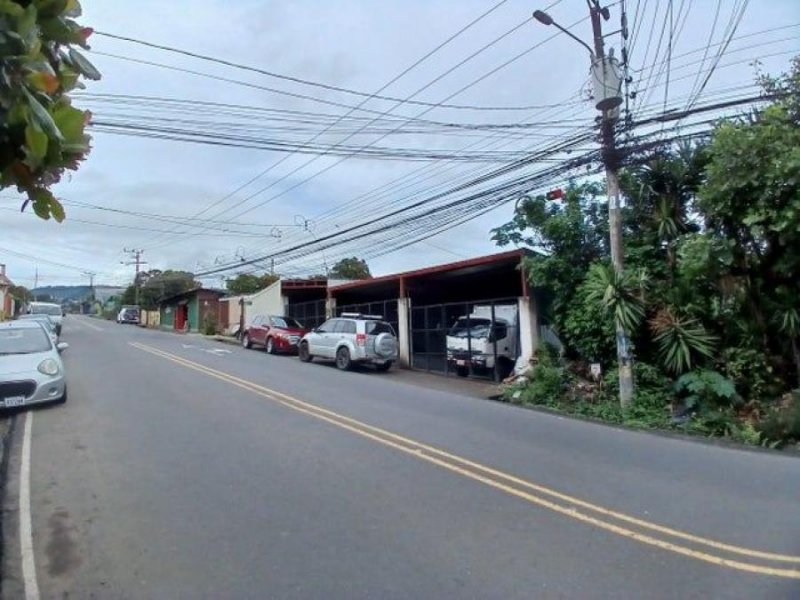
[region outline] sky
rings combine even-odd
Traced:
[[[507,163],[511,158],[586,128],[598,114],[587,94],[589,55],[572,39],[531,19],[532,10],[548,5],[511,0],[296,1],[279,3],[260,0],[84,0],[80,23],[101,32],[147,41],[297,78],[371,94],[381,90],[391,101],[304,85],[95,34],[87,55],[104,75],[75,96],[73,105],[93,111],[92,152],[77,172],[72,172],[53,188],[64,203],[68,218],[60,224],[19,212],[20,198],[13,190],[0,190],[0,260],[12,281],[27,285],[86,284],[92,271],[97,284],[126,285],[134,276],[125,249],[143,249],[144,268],[202,270],[248,260],[340,231]],[[638,96],[629,103],[637,116],[669,107],[684,107],[709,71],[736,11],[744,6],[743,16],[698,98],[710,102],[754,93],[754,59],[771,74],[787,70],[790,57],[800,54],[800,4],[795,0],[679,0],[659,2],[627,0],[632,87]],[[511,219],[514,197],[477,218],[412,245],[369,237],[274,266],[287,277],[319,273],[343,256],[366,256],[373,274],[380,275],[497,252],[489,231]],[[161,130],[165,128],[252,136],[290,143],[293,150],[311,141],[323,150],[337,144],[412,150],[434,155],[422,161],[355,156],[323,156],[120,135],[130,124]],[[592,34],[584,0],[550,2],[549,15],[589,44]],[[606,46],[620,53],[620,1],[609,5]],[[451,124],[536,125],[525,129],[476,131],[419,124],[419,119]],[[453,161],[466,148],[499,152],[485,162]],[[222,286],[224,277],[255,268],[269,268],[268,261],[203,278],[205,286]],[[286,122],[286,116],[300,112],[323,119]],[[435,107],[401,101],[407,98],[417,102],[455,104],[472,108]],[[431,52],[474,20],[473,24],[435,52]],[[187,73],[130,60],[195,71]],[[544,162],[527,167],[530,171],[548,168]],[[347,137],[366,123],[366,130]],[[452,214],[459,221],[472,215]]]

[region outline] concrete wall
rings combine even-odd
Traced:
[[[533,354],[539,346],[539,334],[540,332],[538,311],[535,297],[532,294],[528,297],[522,297],[518,298],[518,306],[521,348],[520,346],[520,355],[524,361],[529,361],[533,356]]]
[[[280,280],[276,282],[264,289],[249,296],[246,300],[250,302],[245,308],[245,319],[248,326],[255,315],[283,315],[285,311],[285,301],[282,292],[282,286]]]
[[[160,325],[162,328],[166,328],[170,329],[174,328],[175,309],[175,305],[167,305],[161,307],[160,312]]]
[[[156,310],[140,310],[140,325],[147,327],[152,327],[156,328],[160,327],[161,321],[161,315],[160,311]]]

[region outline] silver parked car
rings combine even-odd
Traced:
[[[343,313],[341,317],[330,319],[321,326],[306,334],[300,342],[298,350],[300,361],[309,362],[315,357],[335,360],[337,368],[348,371],[354,363],[372,364],[380,371],[388,371],[398,355],[398,341],[392,326],[380,317],[350,313]]]
[[[59,304],[44,302],[30,302],[28,309],[28,313],[33,314],[45,314],[51,317],[51,318],[56,325],[57,333],[60,337],[63,319],[65,313]]]
[[[35,321],[22,321],[0,323],[0,408],[9,408],[47,402],[64,403],[67,399],[67,391],[64,366],[60,354],[69,346],[65,343],[54,344],[42,325]]]
[[[59,336],[56,324],[50,316],[46,314],[22,314],[17,317],[18,320],[26,320],[38,322],[44,327],[50,336],[53,343],[58,343]]]

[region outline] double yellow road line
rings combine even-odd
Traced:
[[[130,342],[133,347],[220,380],[350,432],[467,478],[481,483],[566,517],[635,541],[704,562],[749,573],[800,580],[800,557],[757,550],[725,543],[661,525],[604,507],[535,483],[386,430],[343,415],[294,397],[145,344]]]

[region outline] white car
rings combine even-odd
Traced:
[[[60,337],[61,333],[64,312],[62,308],[59,304],[46,302],[31,302],[28,307],[28,314],[44,314],[49,316],[56,326],[57,333]]]
[[[372,364],[380,371],[388,371],[398,356],[398,341],[392,326],[380,317],[350,313],[343,313],[340,317],[330,319],[317,328],[308,333],[301,339],[298,349],[300,361],[309,362],[314,358],[333,359],[340,370],[349,370],[355,363]]]
[[[69,346],[65,343],[54,344],[42,325],[35,321],[14,321],[0,324],[0,408],[6,409],[48,402],[62,403],[68,400],[64,365],[59,354]]]

